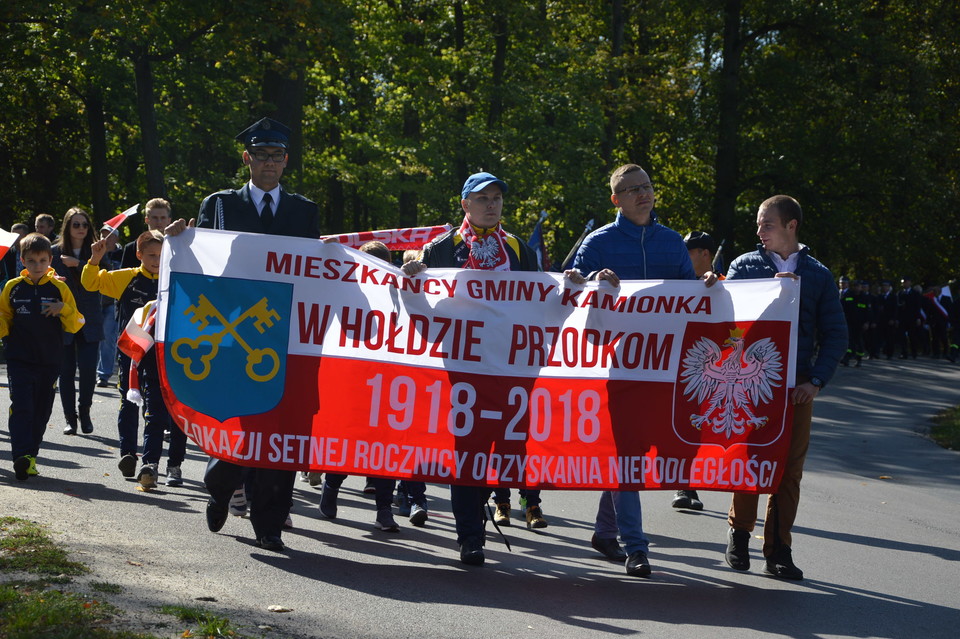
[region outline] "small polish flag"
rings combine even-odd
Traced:
[[[0,229],[0,259],[4,258],[11,248],[20,238],[19,234]]]
[[[131,216],[136,214],[140,204],[136,204],[113,218],[105,222],[103,226],[111,228],[111,234],[117,233],[120,226]]]
[[[119,338],[117,346],[120,351],[131,358],[128,388],[126,399],[140,406],[143,404],[139,381],[138,366],[147,352],[154,346],[155,341],[152,334],[156,317],[156,303],[152,301],[145,306],[137,309],[133,314]]]

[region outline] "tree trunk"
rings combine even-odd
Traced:
[[[618,105],[612,102],[620,85],[620,72],[616,65],[623,53],[624,43],[624,33],[626,20],[622,0],[613,0],[611,10],[611,55],[613,62],[609,74],[607,92],[610,99],[605,108],[605,125],[604,136],[601,142],[600,157],[609,168],[613,162],[613,152],[617,142],[618,121],[617,112]]]
[[[145,50],[140,50],[134,56],[134,70],[135,74],[137,110],[141,133],[141,139],[147,185],[147,192],[149,197],[167,197],[165,182],[163,175],[164,171],[160,149],[155,107],[155,94],[151,63]]]
[[[507,15],[498,11],[492,17],[492,24],[495,48],[492,66],[491,90],[487,124],[490,129],[496,128],[502,115],[503,105],[503,89],[506,62],[506,58],[509,40]]]
[[[116,215],[109,198],[105,117],[102,90],[98,87],[89,89],[84,98],[90,148],[91,184],[91,196],[93,207],[93,216],[102,222]]]
[[[338,234],[344,232],[345,210],[345,200],[343,186],[338,173],[335,170],[327,180],[327,200],[325,210],[326,216],[326,232],[330,234]],[[341,102],[338,96],[331,93],[328,100],[328,106],[331,118],[331,123],[328,130],[327,138],[329,148],[340,148],[342,143],[339,121],[339,116],[341,112]]]
[[[738,143],[740,121],[739,92],[740,71],[742,54],[741,15],[742,0],[726,0],[724,8],[723,47],[723,60],[720,72],[718,100],[718,124],[717,147],[715,159],[715,181],[712,211],[713,229],[718,239],[734,240],[736,198],[739,192],[739,163],[740,159]],[[743,247],[734,242],[738,250]]]

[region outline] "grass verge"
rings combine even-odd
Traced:
[[[114,606],[95,597],[68,591],[57,587],[70,583],[72,577],[90,572],[84,564],[70,560],[66,551],[52,541],[47,530],[42,525],[12,517],[0,517],[0,639],[34,639],[39,636],[48,639],[160,639],[155,635],[116,629],[124,626],[124,613]],[[177,636],[200,639],[227,637],[238,639],[245,637],[229,621],[202,607],[186,606],[162,606],[159,612],[196,627],[175,632]],[[119,585],[103,582],[90,582],[91,590],[105,594],[119,594],[122,590]]]
[[[960,450],[960,406],[955,406],[936,415],[933,419],[933,425],[931,429],[931,436],[938,445],[953,450]]]

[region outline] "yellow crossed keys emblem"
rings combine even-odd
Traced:
[[[194,381],[202,380],[208,376],[211,370],[210,361],[216,357],[221,340],[228,334],[232,335],[247,353],[246,362],[246,372],[249,378],[258,382],[266,382],[275,377],[280,367],[279,356],[274,349],[252,349],[235,329],[247,319],[254,318],[254,327],[262,334],[281,317],[276,311],[268,308],[268,301],[266,296],[230,323],[205,295],[201,294],[196,304],[187,308],[184,314],[190,316],[190,321],[197,325],[197,330],[202,331],[209,325],[209,318],[216,318],[224,328],[219,333],[201,336],[195,339],[182,338],[175,341],[172,350],[172,358],[183,366],[185,376]],[[197,351],[199,352],[200,370],[195,373],[193,366]],[[269,367],[266,373],[258,373],[257,368],[266,361]]]

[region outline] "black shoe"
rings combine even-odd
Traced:
[[[79,418],[81,431],[85,434],[89,434],[93,432],[94,428],[90,415],[90,410],[88,406],[87,408],[81,408],[79,412]]]
[[[485,558],[481,543],[476,538],[467,538],[460,546],[460,559],[462,563],[469,565],[480,566],[484,564]]]
[[[118,464],[118,467],[124,478],[132,478],[136,470],[137,458],[136,454],[128,454],[123,454]]]
[[[64,429],[63,432],[64,435],[76,435],[77,431],[78,424],[76,415],[66,415],[65,418],[67,425]]]
[[[601,538],[594,534],[591,539],[591,546],[611,561],[623,562],[627,559],[627,555],[618,542],[616,538]]]
[[[110,383],[108,379],[106,379],[100,378],[97,383],[97,387],[104,388],[110,387]]]
[[[628,555],[625,564],[626,574],[639,577],[648,577],[651,573],[651,569],[645,551],[636,551]]]
[[[209,500],[206,509],[206,517],[208,529],[212,532],[217,532],[221,530],[227,520],[228,514],[228,508],[217,505],[213,500]]]
[[[749,549],[748,547],[751,534],[749,531],[735,529],[731,527],[728,533],[728,545],[725,554],[726,563],[733,569],[741,571],[748,571],[750,567]]]
[[[703,509],[703,504],[701,500],[699,500],[697,492],[689,490],[678,490],[671,504],[674,509],[689,509],[699,511]]]
[[[14,461],[14,468],[15,476],[18,481],[26,481],[29,475],[28,471],[30,466],[30,457],[25,455],[18,458]]]
[[[778,578],[798,581],[803,579],[803,572],[795,566],[792,560],[792,553],[790,547],[786,546],[781,546],[775,550],[771,556],[766,558],[764,572]]]
[[[283,552],[286,548],[279,536],[266,536],[258,539],[257,538],[256,545],[265,550],[276,552]]]

